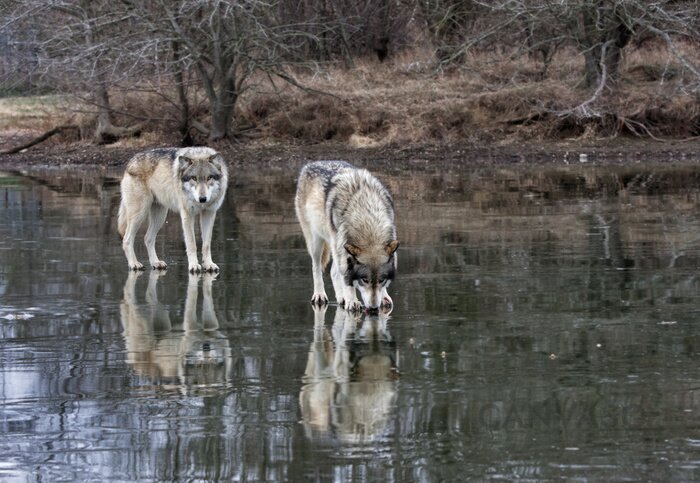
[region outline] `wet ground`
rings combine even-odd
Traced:
[[[324,311],[312,310],[310,265],[293,211],[294,176],[283,170],[245,170],[235,177],[214,228],[213,255],[222,272],[216,277],[188,275],[178,217],[171,215],[158,240],[158,248],[170,268],[164,273],[129,274],[114,226],[119,188],[109,170],[31,170],[24,176],[9,172],[0,175],[0,479],[11,481],[114,479],[320,481],[460,481],[466,479],[559,479],[687,481],[700,479],[700,279],[700,185],[695,165],[651,165],[641,158],[639,165],[604,166],[581,163],[529,167],[507,164],[404,170],[392,165],[375,170],[395,194],[400,241],[398,278],[389,290],[396,304],[392,313],[355,317],[332,305]]]

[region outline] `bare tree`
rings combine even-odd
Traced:
[[[192,0],[144,2],[124,0],[132,15],[153,38],[160,48],[173,48],[176,72],[191,69],[195,71],[208,101],[210,121],[208,127],[201,123],[194,123],[200,130],[206,132],[209,141],[215,141],[230,137],[236,133],[233,124],[234,107],[241,95],[250,88],[256,74],[280,78],[293,83],[294,79],[285,71],[284,54],[297,45],[296,37],[303,34],[292,25],[275,17],[277,2],[262,0],[231,1],[223,0]],[[182,109],[187,111],[186,98],[180,95]]]
[[[415,14],[416,4],[415,0],[308,0],[299,1],[285,0],[278,3],[279,18],[284,18],[296,25],[307,34],[300,48],[295,52],[290,52],[295,60],[329,62],[341,61],[346,68],[353,68],[358,57],[375,56],[380,62],[404,46],[411,45],[412,36],[408,31]]]
[[[488,29],[481,33],[481,38],[476,38],[478,21],[484,17],[489,9],[483,8],[476,0],[418,0],[418,8],[427,28],[431,35],[436,46],[436,55],[441,63],[449,64],[461,62],[470,42],[477,43],[488,37],[484,34]]]
[[[78,94],[89,93],[87,100],[96,107],[97,119],[94,138],[97,143],[109,142],[120,137],[134,134],[140,130],[140,126],[118,127],[113,122],[109,90],[112,85],[129,76],[135,65],[133,58],[137,54],[133,48],[125,49],[124,45],[130,31],[127,17],[121,12],[110,8],[108,0],[56,0],[49,2],[30,0],[24,2],[8,2],[4,18],[12,20],[13,34],[25,53],[35,58],[35,72],[43,78],[43,82],[52,84],[62,90]]]
[[[59,90],[90,94],[88,99],[96,108],[95,142],[101,143],[138,132],[142,124],[124,127],[115,126],[111,97],[118,86],[140,89],[146,79],[155,75],[169,75],[175,92],[165,92],[172,87],[162,86],[156,93],[179,106],[180,117],[178,129],[185,143],[191,142],[190,131],[193,127],[204,133],[211,142],[234,135],[233,114],[236,103],[257,75],[280,78],[295,84],[294,78],[284,69],[291,53],[309,34],[277,16],[279,3],[275,0],[191,0],[140,2],[129,0],[114,2],[107,0],[54,0],[50,2],[5,0],[1,18],[11,20],[13,33],[26,52],[35,51],[42,77]],[[208,123],[193,118],[188,95],[190,72],[194,72],[198,80],[197,88],[205,94],[209,108]]]
[[[681,38],[700,42],[700,33],[697,29],[699,9],[697,0],[662,0],[651,2],[640,0],[471,0],[464,2],[453,0],[418,0],[438,44],[438,50],[449,48],[449,55],[439,57],[443,63],[457,62],[470,49],[490,42],[519,44],[517,51],[540,51],[545,62],[550,59],[554,49],[566,45],[575,47],[584,57],[583,86],[598,89],[603,79],[609,88],[618,81],[623,51],[637,35],[650,32],[663,39],[688,67],[696,73],[698,69],[679,54],[673,43]]]

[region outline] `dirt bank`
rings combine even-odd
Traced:
[[[265,145],[255,143],[219,146],[233,168],[295,171],[308,160],[329,159],[344,159],[361,166],[384,171],[407,170],[431,171],[459,167],[466,168],[505,165],[535,166],[577,164],[619,165],[659,163],[700,164],[700,140],[670,143],[618,138],[610,141],[586,142],[573,141],[530,144],[523,143],[500,146],[472,146],[453,144],[430,144],[410,146],[387,146],[371,148],[354,148],[343,144],[285,145]],[[147,148],[109,146],[103,147],[85,145],[47,148],[38,147],[19,154],[0,156],[0,167],[7,169],[27,169],[32,167],[69,168],[87,168],[118,172],[133,153]]]

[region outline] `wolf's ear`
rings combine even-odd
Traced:
[[[178,158],[178,165],[180,169],[184,169],[190,166],[193,162],[193,160],[185,156],[181,155]]]
[[[344,246],[345,249],[352,257],[357,258],[361,252],[361,249],[355,245],[348,243],[347,242]]]
[[[227,165],[225,160],[223,156],[218,152],[216,152],[210,156],[208,160],[215,168],[219,170],[224,174],[227,170]]]
[[[391,240],[385,247],[386,252],[389,257],[393,256],[393,255],[399,247],[400,243],[398,240]]]

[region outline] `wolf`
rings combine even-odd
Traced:
[[[394,303],[386,290],[395,276],[397,265],[397,250],[400,244],[396,236],[394,206],[391,194],[383,184],[367,170],[356,167],[344,161],[316,161],[304,166],[299,175],[295,200],[295,208],[312,262],[314,292],[311,301],[313,305],[320,306],[328,303],[323,281],[323,269],[332,258],[331,278],[337,302],[348,310],[357,312],[363,308],[356,295],[356,288],[360,292],[363,303],[368,310],[377,311],[381,305],[390,306]]]
[[[165,221],[169,209],[180,213],[188,261],[189,272],[218,272],[219,268],[211,259],[211,237],[216,214],[223,202],[228,184],[228,171],[226,163],[220,153],[208,147],[190,147],[186,148],[165,148],[155,149],[136,154],[128,162],[125,173],[121,181],[121,201],[118,213],[118,230],[122,238],[122,244],[130,270],[143,270],[144,266],[138,261],[134,251],[134,241],[138,230],[145,219],[149,217],[149,225],[144,239],[150,263],[153,269],[167,269],[167,264],[158,258],[155,248],[156,235]],[[195,215],[199,215],[202,241],[202,265],[198,260],[194,226]]]

